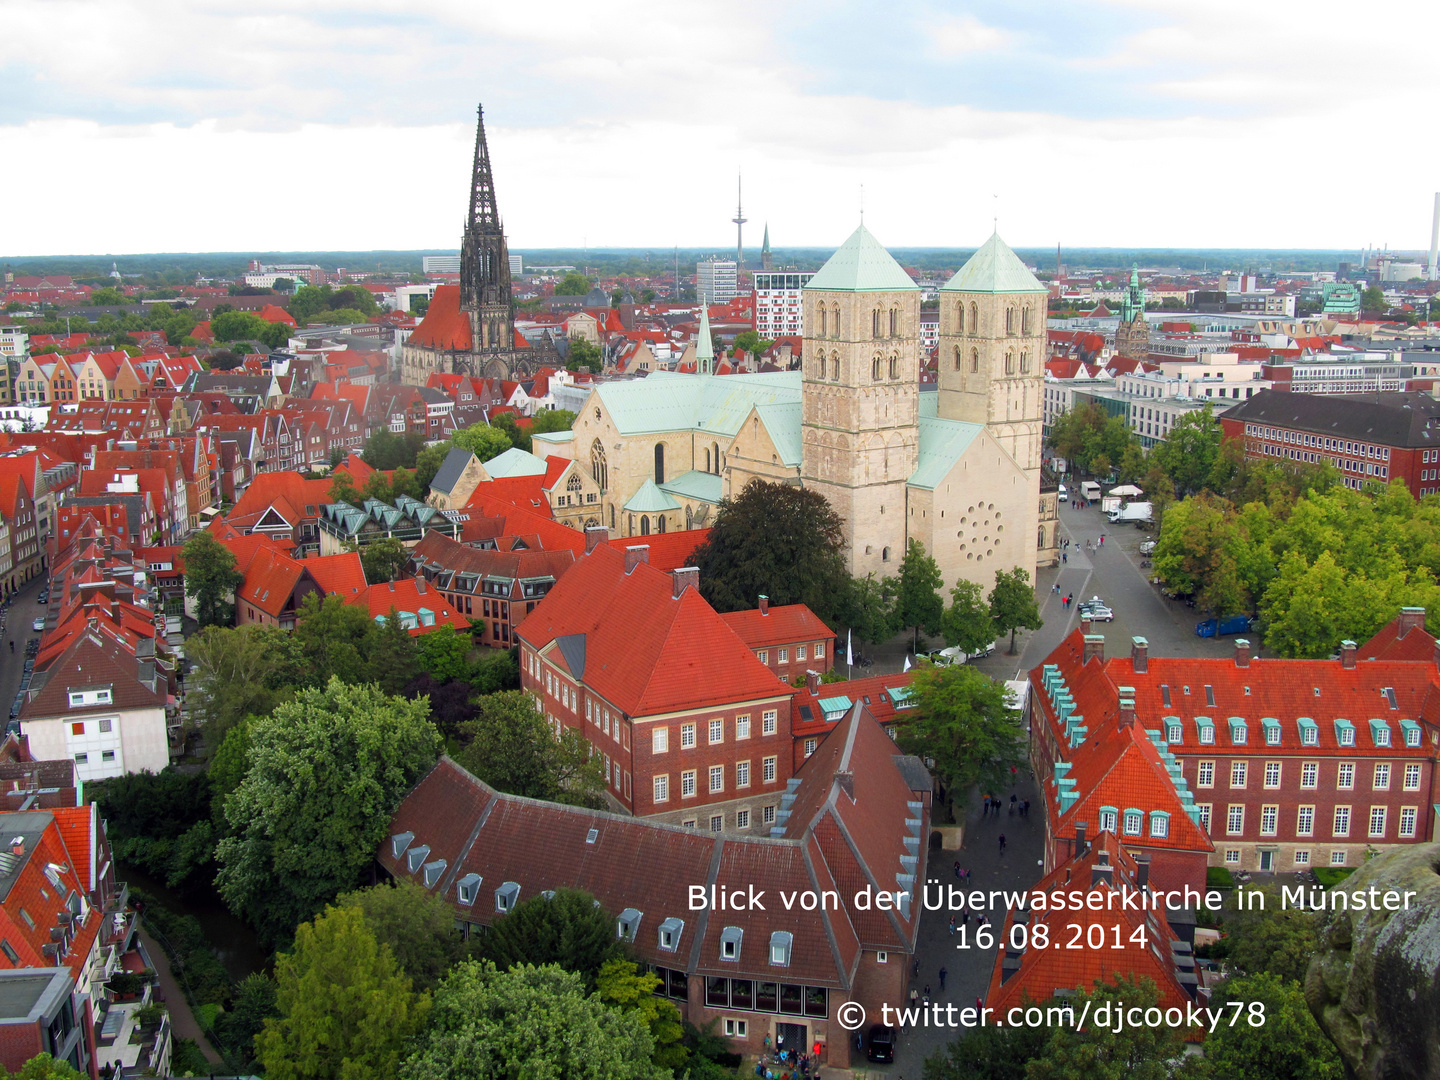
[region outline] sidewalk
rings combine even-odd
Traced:
[[[160,946],[142,927],[137,931],[155,969],[160,989],[170,1017],[172,1031],[176,1037],[194,1040],[209,1063],[216,1065],[223,1064],[223,1059],[212,1047],[195,1018],[185,994],[171,971],[168,956]]]

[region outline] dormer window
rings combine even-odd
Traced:
[[[617,919],[617,939],[634,943],[637,939],[638,929],[643,916],[639,910],[632,907],[624,909]]]
[[[1371,719],[1370,723],[1373,745],[1377,747],[1391,747],[1391,736],[1389,724],[1385,720]]]
[[[443,874],[447,866],[447,860],[442,859],[423,864],[423,883],[426,889],[433,888]]]
[[[1248,726],[1243,719],[1235,717],[1230,717],[1229,722],[1232,745],[1244,745],[1248,740]]]
[[[793,943],[793,935],[786,931],[777,931],[772,933],[770,938],[769,959],[770,965],[775,966],[788,967],[790,963]]]
[[[81,690],[71,690],[68,695],[69,707],[74,708],[101,705],[109,705],[113,703],[112,687],[89,688]]]
[[[496,913],[509,913],[517,903],[520,890],[519,884],[512,881],[506,881],[495,892]]]
[[[1143,813],[1137,809],[1127,809],[1125,813],[1125,834],[1131,836],[1137,836],[1141,835],[1143,826]]]
[[[658,929],[658,945],[661,950],[673,952],[677,951],[680,938],[683,932],[684,921],[673,917],[669,917],[662,921]]]
[[[730,926],[722,930],[720,942],[720,959],[727,961],[739,961],[743,933],[743,929],[738,927]]]
[[[465,906],[473,906],[478,896],[478,889],[483,880],[482,875],[471,873],[463,876],[456,882],[457,902]]]
[[[419,845],[406,852],[407,870],[413,874],[423,865],[431,850],[428,845]]]

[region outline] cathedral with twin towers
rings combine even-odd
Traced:
[[[647,377],[600,380],[569,432],[537,439],[535,453],[576,459],[584,489],[566,496],[579,513],[556,513],[577,527],[602,523],[618,536],[641,536],[704,525],[724,500],[755,479],[801,484],[821,492],[845,521],[849,570],[859,576],[896,574],[910,539],[919,539],[941,567],[947,589],[963,578],[989,588],[997,572],[1058,562],[1057,493],[1040,489],[1047,290],[999,236],[993,234],[939,292],[938,387],[921,389],[920,288],[862,222],[803,289],[803,342],[799,371],[717,375],[709,352],[709,325],[702,308],[696,373],[657,371]],[[422,385],[430,372],[514,370],[514,352],[505,348],[503,334],[513,335],[513,308],[494,286],[510,276],[494,196],[483,126],[479,133],[460,289],[442,287],[401,357],[404,381]]]

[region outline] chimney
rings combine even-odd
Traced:
[[[1128,728],[1134,725],[1136,717],[1134,689],[1129,687],[1119,687],[1118,691],[1119,697],[1119,706],[1118,723],[1121,728]]]
[[[17,857],[23,856],[25,852],[24,836],[17,836],[11,840],[11,853]]]
[[[427,593],[427,586],[423,577],[415,577],[417,594],[424,595]]]
[[[806,686],[807,692],[814,696],[817,693],[820,682],[820,673],[814,670],[807,669],[806,674]]]
[[[679,598],[688,586],[698,589],[699,571],[698,567],[683,567],[672,570],[672,598]]]
[[[1137,890],[1144,891],[1148,888],[1148,883],[1150,864],[1150,857],[1147,855],[1137,856],[1137,869],[1135,878]]]
[[[762,616],[768,616],[769,600],[768,595],[764,594],[759,594],[758,601],[759,611]]]
[[[1088,845],[1086,839],[1087,827],[1087,823],[1083,821],[1076,822],[1076,857],[1084,856],[1088,851]]]
[[[855,801],[854,786],[854,773],[850,770],[844,770],[835,772],[835,779],[841,789],[850,799],[852,803]]]
[[[1412,629],[1423,629],[1426,618],[1426,611],[1425,607],[1407,606],[1401,608],[1397,621],[1397,638],[1402,638]]]
[[[1132,638],[1132,650],[1131,655],[1133,670],[1140,675],[1148,672],[1148,640],[1143,637],[1137,636]]]
[[[1235,651],[1235,664],[1237,668],[1247,668],[1250,666],[1251,654],[1251,644],[1248,639],[1238,638],[1234,641]]]
[[[642,563],[649,564],[649,545],[632,545],[625,548],[626,559],[625,564],[625,573],[629,574],[638,565]]]
[[[1098,658],[1103,665],[1105,658],[1105,639],[1104,635],[1085,633],[1083,640],[1083,647],[1082,664],[1088,664],[1092,658]],[[1082,629],[1088,629],[1088,620],[1082,624]]]
[[[587,527],[585,531],[586,540],[585,553],[590,553],[599,544],[608,542],[608,528],[602,525],[593,525]]]
[[[1340,643],[1340,661],[1343,668],[1348,670],[1356,668],[1356,659],[1357,645],[1355,641],[1346,639]]]
[[[1080,621],[1080,628],[1082,635],[1089,636],[1091,629],[1092,621],[1088,613],[1082,613]]]
[[[1113,884],[1113,867],[1102,864],[1097,864],[1092,866],[1091,875],[1091,887],[1101,884]]]

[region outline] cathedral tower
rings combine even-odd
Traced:
[[[846,522],[849,567],[852,574],[894,574],[906,548],[907,483],[917,464],[920,291],[911,278],[862,224],[804,288],[802,367],[802,482],[822,493]]]
[[[1122,298],[1116,334],[1115,347],[1117,356],[1142,359],[1148,357],[1149,331],[1145,315],[1145,294],[1139,278],[1138,265],[1132,264],[1132,272],[1129,284]]]
[[[1032,477],[1038,496],[1041,458],[1044,365],[1047,355],[1046,315],[1048,290],[995,233],[941,290],[938,358],[939,417],[985,425],[1017,463]]]
[[[507,243],[498,211],[481,107],[477,111],[478,116],[469,211],[462,239],[460,276],[461,304],[471,321],[474,353],[509,353],[514,347],[514,305]]]

